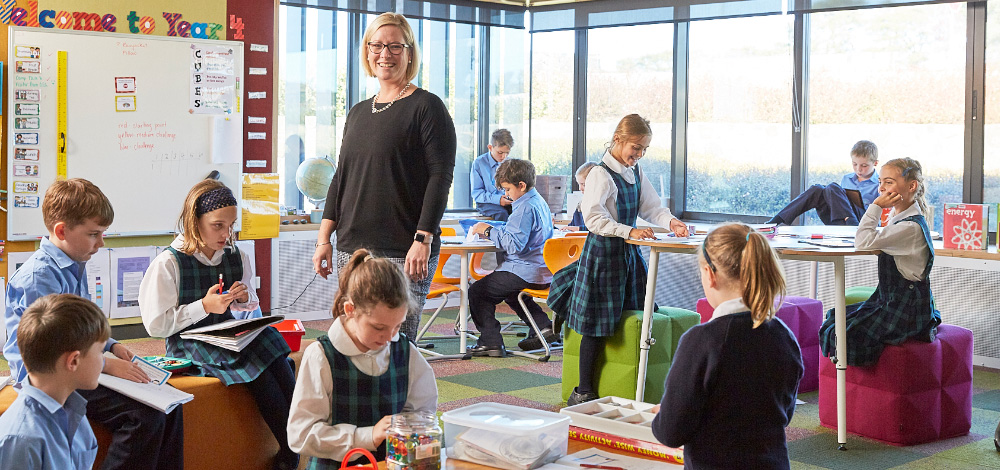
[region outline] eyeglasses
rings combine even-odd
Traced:
[[[404,49],[411,47],[409,45],[405,44],[394,43],[390,44],[386,44],[375,42],[367,42],[368,49],[371,53],[375,54],[379,54],[384,50],[382,49],[388,48],[389,52],[393,55],[400,55]]]

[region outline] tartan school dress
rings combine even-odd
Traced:
[[[922,229],[929,253],[921,281],[911,281],[903,277],[898,270],[893,256],[883,253],[878,255],[878,285],[872,296],[864,302],[847,306],[846,324],[847,342],[847,364],[853,366],[870,366],[877,362],[886,344],[898,345],[911,338],[926,342],[934,342],[936,335],[936,326],[941,323],[940,314],[935,305],[929,282],[929,274],[933,265],[935,255],[928,227],[922,215],[914,215],[896,222],[909,221],[917,223]],[[823,354],[828,357],[836,355],[835,310],[830,308],[819,332]]]
[[[410,351],[409,342],[404,334],[400,334],[399,341],[389,343],[391,349],[389,366],[385,373],[378,376],[370,376],[360,371],[348,357],[337,351],[326,334],[318,338],[330,366],[335,385],[335,392],[332,397],[330,424],[343,423],[351,423],[361,427],[374,426],[385,416],[396,414],[402,411],[408,395],[408,368]],[[309,457],[307,470],[336,469],[341,468],[341,462],[330,459]],[[386,445],[384,441],[373,454],[377,461],[384,461],[386,457]]]
[[[181,332],[234,319],[228,308],[224,314],[210,314],[200,321],[166,339],[166,352],[168,356],[189,359],[199,366],[204,374],[218,378],[227,386],[237,383],[246,383],[255,380],[274,360],[283,358],[290,353],[290,348],[274,327],[265,328],[244,350],[238,352],[218,347],[199,341],[180,338]],[[204,265],[193,256],[178,251],[172,247],[167,247],[178,262],[180,276],[178,302],[181,306],[204,298],[208,286],[217,285],[220,273],[227,279],[242,279],[243,269],[240,251],[236,248],[227,248],[219,265],[215,266]]]
[[[606,237],[589,232],[580,259],[559,271],[553,276],[548,303],[551,309],[566,318],[566,325],[584,336],[604,337],[613,335],[623,310],[633,310],[642,309],[645,295],[646,263],[637,245],[627,244],[625,239],[618,237]],[[601,163],[601,167],[610,175],[618,190],[616,204],[619,222],[634,227],[638,216],[641,182],[638,167],[634,167],[635,184],[628,184],[622,176]]]

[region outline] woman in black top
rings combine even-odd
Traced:
[[[356,249],[366,248],[399,264],[410,279],[414,303],[401,330],[411,339],[415,337],[420,314],[438,261],[440,225],[452,181],[457,141],[453,121],[444,103],[436,96],[412,84],[419,70],[420,54],[412,29],[403,15],[387,12],[377,17],[366,30],[362,43],[363,68],[369,75],[378,78],[381,90],[374,96],[353,106],[347,117],[337,171],[330,186],[313,258],[314,270],[325,278],[333,271],[331,234],[337,233],[337,267],[342,267]]]

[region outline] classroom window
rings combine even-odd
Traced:
[[[641,162],[644,174],[653,184],[661,198],[669,197],[671,155],[673,55],[673,24],[657,24],[650,25],[592,29],[588,33],[587,108],[586,157],[588,161],[599,162],[611,140],[616,126],[624,115],[636,113],[650,121],[653,137],[650,147]]]
[[[559,175],[572,175],[573,127],[572,121],[574,85],[575,31],[558,31],[532,34],[531,57],[531,113],[530,158],[536,168],[536,174]]]
[[[527,42],[527,34],[522,30],[500,27],[490,27],[489,82],[489,134],[500,128],[509,129],[516,143],[511,150],[510,158],[526,158],[528,153],[527,114],[528,97],[527,82],[528,57]],[[488,141],[483,141],[479,147],[479,153],[485,152]]]
[[[964,3],[940,4],[811,14],[810,89],[808,152],[809,182],[823,184],[838,181],[851,170],[849,156],[852,145],[859,140],[870,140],[878,146],[880,165],[893,158],[910,157],[921,162],[927,184],[929,205],[935,210],[932,229],[940,230],[943,202],[961,202],[963,189],[966,34],[967,13]]]
[[[303,196],[295,184],[296,171],[301,162],[313,158],[329,158],[333,163],[337,161],[346,112],[345,89],[347,81],[346,47],[349,47],[346,32],[348,13],[288,6],[280,6],[279,13],[280,45],[278,50],[280,78],[278,87],[277,146],[277,171],[280,175],[280,203],[289,208],[309,210],[315,207],[317,202]]]
[[[1000,203],[1000,116],[1000,59],[1000,2],[987,3],[987,17],[985,63],[985,107],[984,112],[980,114],[984,119],[984,179],[983,184],[984,202],[993,204]],[[995,205],[991,214],[991,220],[996,220]]]
[[[789,201],[792,130],[792,40],[793,20],[791,15],[768,16],[691,22],[690,43],[687,178],[686,211],[771,216]]]

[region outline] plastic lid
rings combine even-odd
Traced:
[[[562,424],[568,425],[571,417],[547,411],[490,402],[482,402],[446,412],[442,414],[442,419],[445,423],[478,428],[488,427],[500,431],[511,433],[543,429]]]

